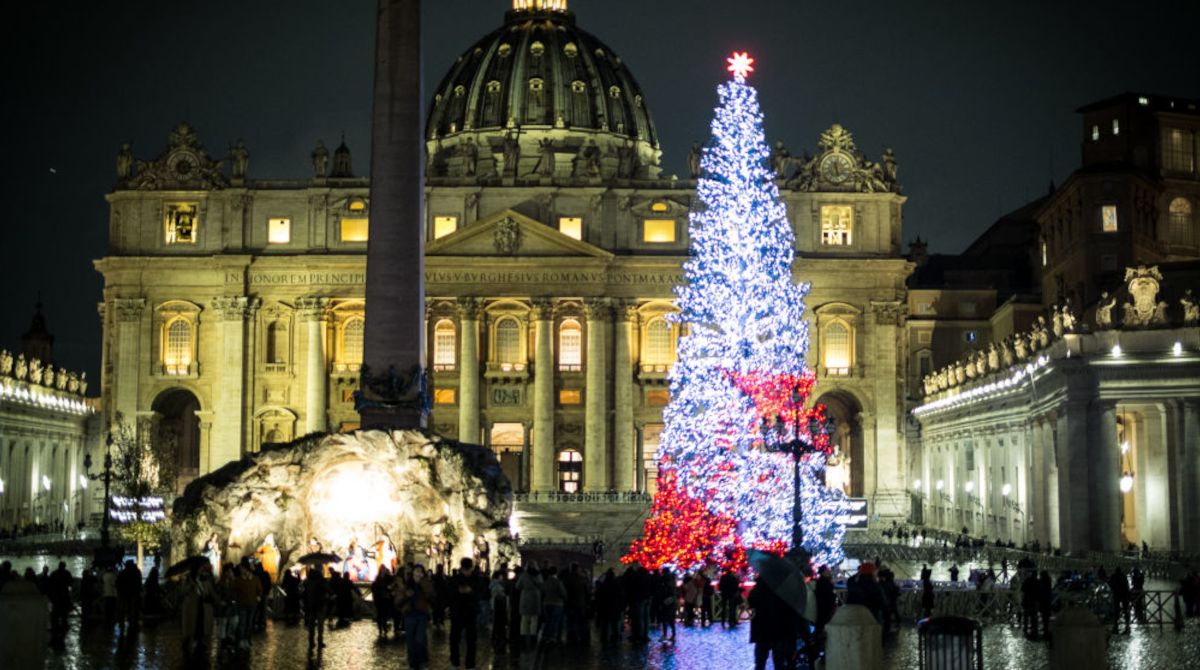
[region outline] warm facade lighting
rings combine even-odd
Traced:
[[[559,232],[567,236],[577,240],[582,240],[582,218],[578,217],[559,217]]]
[[[676,239],[676,222],[672,219],[648,219],[644,221],[644,241],[648,243],[673,243]]]
[[[268,242],[271,244],[288,244],[290,241],[290,226],[291,222],[290,218],[282,217],[268,218]]]
[[[434,239],[440,239],[449,235],[457,231],[458,227],[458,218],[455,216],[438,216],[434,218]]]

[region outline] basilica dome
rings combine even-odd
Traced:
[[[623,145],[642,169],[631,168],[628,177],[649,176],[651,166],[657,167],[659,143],[641,88],[620,57],[601,41],[577,26],[574,14],[566,9],[566,0],[513,0],[513,9],[506,12],[504,25],[477,42],[457,59],[435,91],[428,119],[427,140],[439,144],[431,153],[465,142],[468,136],[485,145],[495,145],[497,135],[517,135],[528,156],[537,151],[535,142],[553,142],[555,152],[577,151],[582,144],[593,144],[602,152]]]

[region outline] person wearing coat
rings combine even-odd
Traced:
[[[519,608],[521,617],[520,630],[522,638],[526,646],[531,648],[536,645],[536,640],[538,632],[538,620],[542,607],[542,579],[538,570],[536,562],[531,562],[530,568],[522,573],[515,586],[519,593]]]
[[[213,580],[211,564],[205,564],[193,570],[184,586],[179,607],[182,638],[182,646],[185,658],[190,658],[196,655],[203,655],[209,647],[214,629],[214,610],[216,602],[216,588]]]
[[[750,638],[755,647],[755,670],[765,670],[768,657],[773,657],[775,670],[786,670],[792,667],[792,660],[795,655],[799,623],[797,614],[793,608],[771,590],[765,583],[760,580],[751,591],[748,597],[748,604],[753,611]]]

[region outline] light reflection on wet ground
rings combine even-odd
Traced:
[[[599,670],[649,668],[669,670],[731,670],[754,667],[752,649],[748,642],[749,626],[744,624],[733,630],[679,627],[677,644],[665,647],[656,638],[648,645],[634,645],[628,642],[607,649],[595,643],[585,648],[559,647],[516,655],[494,655],[486,642],[480,645],[478,668]],[[273,622],[256,640],[250,657],[236,661],[224,660],[213,667],[242,667],[258,669],[310,668],[405,668],[403,642],[378,642],[373,622],[361,621],[346,629],[327,632],[327,647],[319,659],[309,664],[306,652],[306,635],[302,627]],[[74,622],[66,652],[51,652],[46,669],[149,668],[182,668],[178,647],[178,628],[174,621],[166,621],[123,640],[99,624],[81,636]],[[1136,628],[1131,636],[1121,635],[1110,638],[1110,667],[1152,670],[1200,668],[1200,620],[1192,620],[1184,631]],[[1022,638],[1018,628],[991,625],[984,630],[985,668],[1024,670],[1048,667],[1048,648],[1045,642],[1029,642]],[[918,668],[916,629],[909,625],[885,645],[885,666],[891,670]],[[430,635],[433,670],[449,669],[447,635],[435,632]]]

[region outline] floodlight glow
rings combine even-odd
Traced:
[[[45,491],[49,491],[51,487],[51,481],[49,477],[44,474],[41,479],[42,484]]]
[[[972,481],[968,481],[964,483],[964,488],[968,493],[973,491],[974,489],[974,482]]]
[[[940,491],[943,490],[944,486],[944,481],[939,479],[936,483],[936,489]]]
[[[1122,493],[1128,493],[1132,490],[1134,482],[1132,475],[1126,474],[1121,477],[1119,486]]]
[[[1002,496],[1007,497],[1011,494],[1012,487],[1010,483],[1005,483],[1002,487]]]
[[[1181,356],[1183,352],[1181,342],[1176,341],[1173,346],[1172,351],[1173,355],[1177,357]]]
[[[918,490],[922,487],[921,486],[922,483],[920,479],[918,479],[913,482],[913,486],[914,490]]]
[[[375,541],[378,530],[376,526],[382,522],[404,515],[406,510],[396,482],[386,471],[373,469],[366,462],[349,462],[333,467],[315,478],[308,501],[310,511],[314,518],[314,533],[332,542],[334,546],[346,546],[350,541],[365,542]]]
[[[1130,443],[1127,441],[1123,441],[1120,446],[1121,453],[1124,455],[1128,453],[1130,449]]]
[[[88,480],[86,476],[81,474],[79,477],[79,484],[82,489],[86,490],[88,487]]]
[[[1111,354],[1113,358],[1118,358],[1122,356],[1122,349],[1120,344],[1115,344],[1111,350]]]

